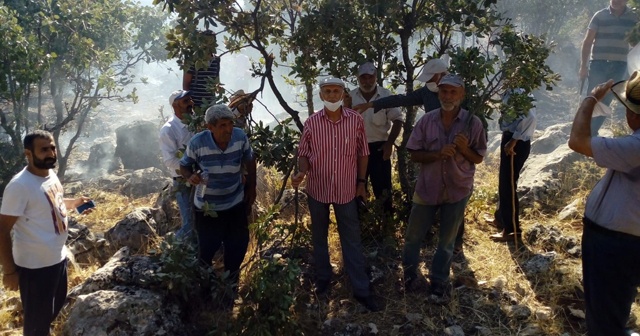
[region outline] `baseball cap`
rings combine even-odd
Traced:
[[[625,107],[631,111],[636,114],[640,114],[640,75],[639,71],[634,71],[630,78],[628,80],[615,83],[611,88],[611,90],[615,96]]]
[[[417,80],[421,81],[425,83],[432,79],[435,74],[442,73],[447,73],[448,65],[446,61],[442,59],[431,59],[425,64],[421,70],[420,74],[418,75]]]
[[[358,69],[358,77],[364,74],[372,75],[376,73],[376,69],[375,65],[371,62],[367,62],[365,63],[360,65]]]
[[[187,96],[191,95],[191,92],[186,90],[177,90],[173,92],[172,92],[169,98],[169,102],[172,106],[175,100],[179,100]]]
[[[438,85],[438,87],[442,86],[443,85],[449,85],[457,87],[461,87],[464,88],[465,86],[463,80],[460,76],[453,74],[446,74],[440,81]]]
[[[320,79],[319,87],[322,87],[326,85],[336,85],[340,86],[344,88],[345,86],[344,82],[341,79],[333,77],[328,77],[321,80]]]

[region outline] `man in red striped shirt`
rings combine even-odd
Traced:
[[[369,281],[365,269],[365,260],[362,250],[357,202],[358,197],[365,198],[365,179],[369,153],[363,118],[355,111],[342,106],[345,86],[342,80],[335,78],[325,78],[320,83],[320,96],[325,107],[308,118],[305,123],[298,151],[299,172],[292,177],[292,185],[297,188],[308,174],[307,191],[311,222],[313,250],[316,266],[316,294],[323,294],[329,291],[332,272],[328,250],[329,206],[333,205],[341,244],[344,263],[352,284],[355,299],[371,311],[380,310],[369,290]]]

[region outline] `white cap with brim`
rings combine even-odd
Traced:
[[[177,90],[173,92],[172,92],[169,98],[169,102],[172,106],[175,100],[179,100],[191,94],[191,92],[186,90]]]
[[[621,81],[614,84],[611,88],[611,90],[616,98],[628,109],[636,114],[640,114],[640,76],[638,71],[634,71],[630,78],[626,81]]]
[[[446,61],[442,59],[431,59],[425,64],[421,70],[420,74],[418,75],[417,80],[425,83],[432,79],[435,74],[442,73],[447,73],[448,65]]]
[[[441,79],[438,85],[438,87],[445,85],[449,85],[457,87],[461,87],[463,88],[465,87],[463,79],[459,76],[454,74],[447,74]]]
[[[333,77],[328,77],[321,80],[320,81],[319,86],[320,88],[326,85],[336,85],[340,86],[344,88],[345,86],[344,82],[341,79]]]
[[[374,75],[376,73],[376,69],[375,65],[371,62],[367,62],[359,66],[358,71],[358,77],[364,74],[370,75]]]

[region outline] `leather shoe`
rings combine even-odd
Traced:
[[[364,296],[360,296],[354,295],[354,298],[366,308],[370,311],[373,312],[377,312],[381,310],[381,308],[376,301],[372,295]]]
[[[328,293],[331,287],[331,283],[330,280],[319,280],[316,282],[315,289],[315,294],[318,295],[324,295]]]
[[[507,233],[503,230],[502,232],[491,235],[490,237],[493,241],[498,242],[511,242],[515,240],[516,239],[520,241],[521,239],[521,232],[513,233]]]

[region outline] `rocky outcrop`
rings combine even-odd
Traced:
[[[158,126],[152,122],[140,120],[120,127],[116,129],[116,145],[115,155],[121,159],[124,169],[131,169],[135,170],[153,167],[165,169],[160,159],[160,155],[158,139]]]
[[[69,221],[68,234],[66,245],[68,249],[73,255],[76,262],[85,263],[97,262],[101,264],[109,258],[108,249],[105,249],[106,241],[101,235],[95,234],[89,230],[87,226],[78,223],[72,216]]]
[[[152,194],[159,193],[168,185],[173,181],[161,170],[153,167],[144,169],[119,171],[113,174],[105,175],[94,181],[100,189],[102,189],[114,192],[118,192],[124,195],[137,198],[146,196]]]
[[[145,248],[150,240],[167,232],[168,228],[166,217],[163,211],[157,208],[139,208],[128,214],[105,233],[105,237],[110,244],[115,248],[128,247],[134,250],[141,250]]]

